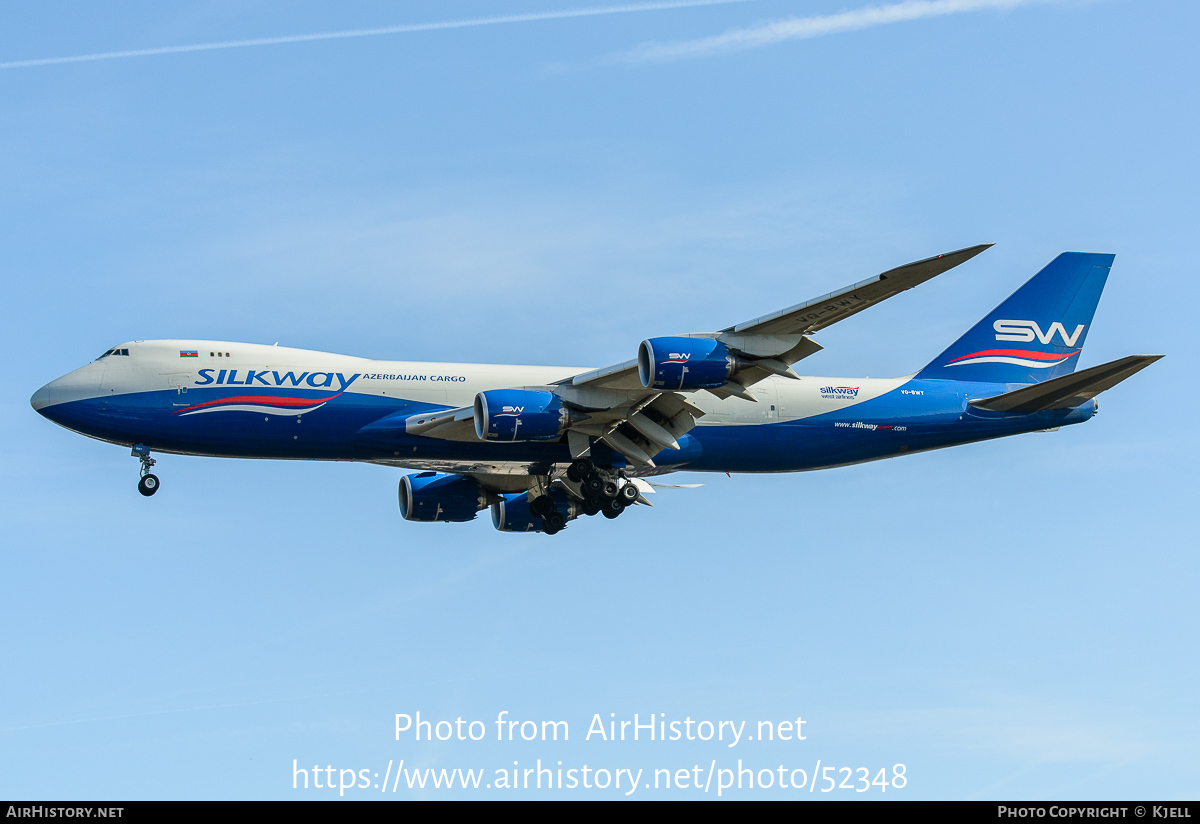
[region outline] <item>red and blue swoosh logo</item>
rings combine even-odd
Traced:
[[[1049,353],[1015,349],[989,349],[967,354],[953,359],[945,365],[949,367],[985,363],[1000,363],[1041,369],[1054,367],[1079,354],[1081,348],[1065,354]]]
[[[214,400],[177,410],[174,414],[182,416],[214,412],[226,412],[235,411],[274,415],[297,416],[317,409],[344,393],[340,392],[327,397],[314,399],[270,396],[236,396]]]

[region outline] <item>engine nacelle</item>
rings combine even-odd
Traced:
[[[559,438],[570,422],[571,416],[558,397],[548,390],[503,389],[481,392],[477,394],[474,404],[474,422],[476,434],[482,440],[515,441],[553,440]]]
[[[542,518],[531,514],[529,507],[529,498],[527,492],[513,495],[503,495],[501,501],[491,504],[491,513],[493,525],[497,530],[511,532],[544,532],[544,523]],[[579,508],[573,499],[561,489],[552,489],[549,494],[555,503],[555,509],[562,514],[567,521],[573,520],[579,516]]]
[[[638,353],[638,371],[642,385],[648,389],[681,390],[716,388],[724,385],[737,369],[739,361],[722,342],[709,338],[661,337],[642,341]]]
[[[488,498],[476,480],[458,475],[424,472],[402,476],[399,487],[399,506],[402,517],[410,521],[433,522],[466,522],[474,519],[479,511],[487,506]]]

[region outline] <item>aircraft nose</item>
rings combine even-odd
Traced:
[[[44,408],[50,405],[51,388],[51,384],[47,384],[36,391],[31,398],[30,403],[34,410],[41,413]]]
[[[57,407],[77,401],[95,397],[99,391],[103,367],[98,368],[94,363],[75,370],[48,383],[36,391],[30,399],[32,408],[44,417],[56,420],[55,411]]]

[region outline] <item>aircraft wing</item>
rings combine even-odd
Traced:
[[[545,388],[557,395],[568,409],[578,413],[565,432],[573,457],[587,455],[593,440],[602,441],[637,465],[653,469],[652,456],[666,449],[680,449],[679,441],[704,413],[687,399],[687,393],[701,389],[722,398],[734,397],[757,402],[749,387],[773,374],[798,380],[790,365],[822,349],[809,335],[924,282],[974,257],[992,244],[982,244],[908,264],[823,296],[716,332],[694,333],[643,342],[638,358],[580,374]],[[657,340],[681,350],[694,346],[707,353],[708,365],[728,363],[728,377],[693,388],[681,378],[678,386],[665,386],[663,381],[645,380],[647,368],[646,348]],[[470,408],[442,412],[409,425],[409,433],[456,439],[468,439]]]
[[[729,338],[760,336],[788,336],[814,333],[884,300],[918,285],[963,263],[989,248],[992,244],[982,244],[900,266],[830,294],[727,328],[721,334]]]

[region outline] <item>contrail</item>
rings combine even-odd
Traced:
[[[754,0],[664,0],[657,2],[580,8],[400,25],[376,28],[293,35],[107,52],[79,55],[0,62],[0,70],[137,57],[327,40],[343,39],[428,31],[619,14],[750,2]]]
[[[1002,10],[1051,0],[905,0],[895,4],[866,6],[855,10],[827,15],[785,18],[704,38],[664,43],[654,42],[646,43],[628,51],[614,54],[604,59],[605,63],[628,63],[665,62],[762,47],[788,40],[807,39],[895,23],[954,14],[987,10]]]

